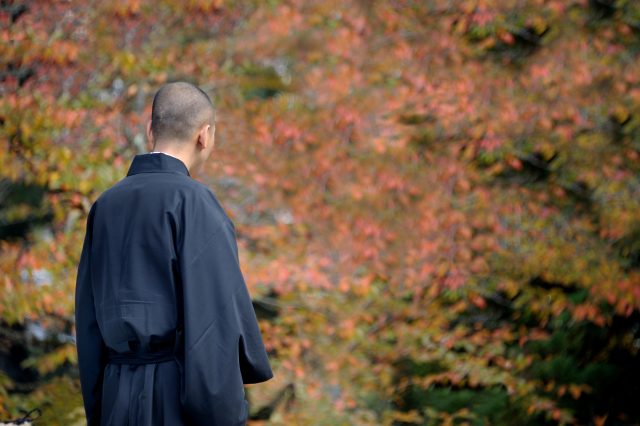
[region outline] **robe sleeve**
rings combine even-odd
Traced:
[[[78,362],[84,406],[88,425],[100,425],[100,409],[102,390],[103,369],[106,363],[107,350],[97,323],[91,280],[91,252],[93,229],[93,220],[96,204],[94,203],[91,208],[88,216],[85,236],[81,256],[78,267],[75,294],[75,315],[76,341],[78,357]]]
[[[246,400],[243,384],[258,383],[271,379],[273,375],[251,300],[240,266],[234,225],[229,218],[211,215],[207,221],[194,220],[184,236],[184,244],[190,254],[182,261],[181,272],[183,298],[184,336],[182,405],[194,424],[211,425],[245,425],[248,415],[248,404]]]

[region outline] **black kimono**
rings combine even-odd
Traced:
[[[90,208],[76,283],[76,334],[79,370],[88,425],[118,426],[199,425],[215,426],[244,425],[249,413],[243,385],[268,381],[273,375],[256,317],[240,267],[234,225],[211,190],[191,177],[185,164],[177,158],[164,153],[135,155],[126,177],[102,193]]]

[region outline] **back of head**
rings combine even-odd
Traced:
[[[164,142],[173,143],[188,143],[205,124],[215,124],[215,108],[210,98],[202,89],[188,82],[178,81],[168,83],[161,87],[155,95],[152,103],[151,130],[156,144]]]

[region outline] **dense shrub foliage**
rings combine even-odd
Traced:
[[[15,418],[36,407],[42,409],[40,424],[83,424],[73,331],[73,291],[88,209],[98,195],[125,175],[133,155],[147,150],[144,132],[154,92],[166,81],[185,80],[199,85],[213,96],[218,107],[217,150],[199,178],[215,191],[237,226],[243,267],[277,377],[261,386],[247,386],[252,419],[270,424],[362,425],[453,424],[485,425],[632,424],[640,423],[640,173],[640,4],[632,0],[526,0],[339,1],[121,0],[102,2],[9,0],[1,2],[0,198],[0,419]]]

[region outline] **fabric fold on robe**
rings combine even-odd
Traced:
[[[229,218],[222,217],[220,221],[209,221],[205,219],[193,218],[185,224],[185,229],[196,231],[193,226],[198,226],[198,237],[191,236],[191,245],[195,250],[184,249],[188,255],[181,264],[182,291],[184,300],[185,342],[183,366],[185,382],[182,403],[193,421],[212,424],[229,425],[243,425],[247,421],[248,411],[243,385],[264,382],[273,376],[249,293],[240,266],[235,227]],[[216,210],[216,204],[212,201],[210,208]],[[198,208],[195,212],[202,212],[207,210]],[[216,216],[211,212],[207,216]]]
[[[84,405],[88,426],[100,425],[101,408],[102,382],[103,370],[106,363],[107,350],[96,318],[95,305],[91,283],[91,248],[93,237],[93,221],[95,210],[95,203],[91,206],[86,223],[86,230],[80,260],[78,266],[75,299],[75,307],[76,341],[82,393],[84,397]]]

